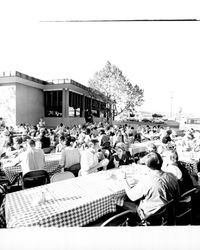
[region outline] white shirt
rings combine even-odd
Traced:
[[[91,139],[89,135],[85,135],[84,141],[87,145],[91,140]]]
[[[44,153],[42,149],[38,149],[34,148],[32,149],[28,149],[26,152],[22,153],[20,157],[22,161],[21,164],[23,175],[28,172],[31,171],[36,170],[40,170],[44,169],[45,163],[45,158]]]
[[[97,153],[93,152],[92,153],[90,149],[86,149],[82,151],[81,156],[81,174],[82,176],[85,175],[95,172],[97,172],[97,170],[96,169],[92,170],[90,169],[92,168],[98,164],[98,157]]]
[[[173,198],[177,198],[179,195],[179,189],[178,182],[174,175],[170,173],[166,173],[162,171],[155,170],[151,170],[148,175],[144,175],[144,177],[132,188],[126,188],[126,192],[129,198],[133,201],[139,201],[138,212],[139,215],[142,219],[152,214],[153,214],[160,208]]]
[[[73,165],[81,162],[80,161],[81,156],[79,150],[79,149],[71,147],[67,147],[62,151],[61,156],[60,165],[63,166],[65,167],[63,168],[68,168]]]
[[[171,163],[163,163],[162,168],[163,171],[168,173],[172,173],[179,181],[182,177],[182,173],[181,171],[175,164]]]

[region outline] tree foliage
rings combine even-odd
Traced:
[[[123,74],[121,70],[114,65],[113,65],[108,61],[103,69],[95,73],[93,79],[89,80],[89,87],[90,87],[99,91],[105,95],[106,97],[110,99],[112,103],[114,108],[113,113],[114,111],[114,116],[118,116],[125,112],[129,111],[133,113],[135,111],[135,107],[140,106],[142,105],[143,101],[143,95],[144,91],[137,85],[133,85]]]

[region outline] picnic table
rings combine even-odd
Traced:
[[[54,174],[55,172],[59,172],[61,171],[61,167],[59,167],[59,160],[60,162],[61,154],[59,153],[54,153],[50,154],[46,154],[45,157],[45,165],[44,170],[46,170],[50,175],[50,176]],[[5,174],[11,184],[12,184],[15,179],[22,173],[22,170],[20,164],[13,166],[12,163],[12,159],[11,162],[3,162],[1,169]]]
[[[125,193],[123,186],[121,177],[122,171],[120,168],[107,171],[103,171],[85,176],[48,184],[41,186],[12,193],[6,195],[4,206],[4,210],[7,228],[26,227],[44,227],[83,226],[95,221],[104,215],[116,211],[116,207],[119,202],[121,197],[124,197]],[[125,171],[130,174],[130,171],[135,171],[135,178],[139,178],[132,164],[131,166],[126,166]]]

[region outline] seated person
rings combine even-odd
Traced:
[[[49,148],[51,143],[50,138],[46,136],[46,135],[45,131],[42,131],[41,134],[40,139],[41,143],[41,147],[42,149],[45,148]]]
[[[142,140],[141,135],[138,131],[135,135],[134,142],[137,143],[141,143]]]
[[[153,143],[148,143],[147,148],[147,150],[146,155],[139,159],[138,164],[145,164],[149,153],[153,152],[157,152],[157,148],[155,144]]]
[[[3,148],[3,152],[1,152],[1,156],[0,157],[3,158],[8,158],[11,154],[12,156],[13,151],[15,151],[15,149],[11,143],[9,142],[7,142]]]
[[[128,136],[127,141],[128,145],[130,145],[134,143],[135,136],[134,138],[133,133],[129,133]]]
[[[78,176],[78,171],[80,170],[80,166],[77,164],[80,163],[81,157],[79,149],[74,147],[73,144],[74,144],[69,137],[66,141],[66,146],[62,151],[60,163],[60,166],[64,167],[65,170],[73,172],[75,176]],[[76,164],[78,165],[73,167],[72,166]]]
[[[91,140],[91,132],[89,128],[86,128],[84,140],[84,142],[87,146]]]
[[[63,148],[64,150],[66,146],[65,142],[66,144],[65,139],[65,137],[64,136],[60,136],[59,138],[59,142],[56,146],[56,150],[55,151],[56,153],[61,152],[62,152]]]
[[[45,120],[44,122],[43,118],[40,118],[38,125],[40,128],[44,128],[45,126]]]
[[[178,179],[176,180],[181,180],[182,178],[182,173],[178,166],[178,156],[177,152],[173,150],[173,152],[171,149],[171,152],[170,150],[164,160],[162,167],[162,170],[165,172],[171,173]]]
[[[99,168],[103,167],[105,170],[108,163],[108,159],[103,159],[103,160],[99,162],[98,157],[98,151],[100,147],[99,145],[99,141],[95,139],[94,139],[89,143],[88,147],[81,151],[81,166],[80,175],[88,175],[88,174],[97,172]]]
[[[183,141],[182,146],[185,151],[191,151],[194,147],[195,149],[195,142],[194,135],[191,133],[187,133],[184,137]]]
[[[27,141],[27,149],[26,151],[21,153],[13,162],[14,165],[19,164],[21,164],[23,176],[27,172],[35,170],[40,170],[44,169],[45,163],[45,158],[44,153],[42,149],[36,149],[35,146],[35,141],[31,139]]]
[[[167,130],[165,135],[163,136],[161,140],[163,142],[161,143],[167,144],[169,144],[167,143],[172,141],[171,137],[172,131],[173,130],[168,129],[170,130]]]
[[[197,185],[197,181],[195,177],[196,176],[190,175],[188,171],[184,165],[184,163],[182,163],[179,161],[176,163],[178,164],[178,168],[179,168],[182,174],[182,178],[179,180],[180,190],[181,194],[182,194],[188,191],[193,188]]]
[[[126,178],[126,174],[124,175],[123,184],[127,195],[130,201],[124,201],[124,209],[130,209],[135,213],[136,219],[141,218],[139,219],[144,219],[149,216],[153,214],[157,211],[168,202],[172,199],[179,197],[180,194],[178,181],[174,175],[170,173],[163,172],[161,169],[163,161],[160,155],[156,152],[152,152],[148,154],[146,164],[150,171],[148,175],[146,175],[141,179],[139,181],[135,186],[131,188],[128,183]]]
[[[104,129],[101,129],[100,131],[99,142],[100,146],[106,145],[105,144],[110,142],[110,139],[108,134],[106,134]]]
[[[11,157],[13,158],[17,157],[20,153],[24,151],[23,142],[22,138],[20,137],[17,137],[13,138],[13,143],[10,142],[9,141],[7,146],[10,145],[6,150],[4,155],[0,157],[4,157],[3,156],[7,158],[7,157]]]
[[[128,165],[130,163],[130,159],[125,150],[125,144],[123,143],[117,143],[116,148],[116,153],[112,155],[108,164],[107,169],[117,168],[122,165]]]

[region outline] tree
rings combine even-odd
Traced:
[[[140,89],[138,85],[133,85],[123,74],[121,70],[114,65],[112,65],[108,60],[105,66],[102,70],[101,70],[95,73],[93,79],[89,80],[89,85],[90,87],[99,91],[104,94],[107,98],[107,99],[111,100],[112,105],[113,109],[113,119],[115,116],[119,116],[124,113],[129,112],[133,113],[135,111],[135,107],[137,106],[141,106],[144,100],[143,99],[143,94],[144,90]]]

